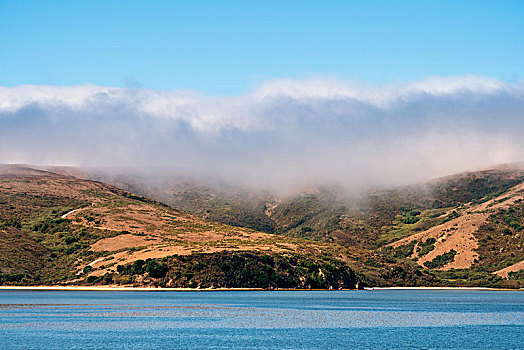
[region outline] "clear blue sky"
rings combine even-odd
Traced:
[[[24,84],[74,85],[86,82],[114,86],[139,86],[156,89],[190,89],[217,95],[236,94],[251,90],[258,83],[274,78],[299,78],[324,75],[373,83],[417,79],[434,75],[443,76],[473,74],[509,80],[519,80],[524,78],[524,1],[458,1],[392,1],[155,1],[97,1],[44,1],[0,0],[0,86],[10,86]]]

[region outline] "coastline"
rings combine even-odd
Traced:
[[[337,290],[317,289],[278,289],[270,290],[262,288],[212,288],[166,288],[144,287],[116,286],[0,286],[0,291],[51,291],[129,291],[152,292],[161,292],[165,291],[178,292],[198,292],[221,291],[305,291],[335,291]],[[408,290],[452,290],[475,291],[524,291],[524,288],[518,289],[492,288],[486,287],[366,287],[362,290],[367,291]],[[344,291],[356,291],[356,289],[344,289]]]
[[[147,292],[164,291],[176,291],[181,292],[188,291],[192,292],[197,291],[262,291],[267,290],[262,288],[213,288],[215,289],[207,288],[172,288],[140,287],[118,286],[0,286],[0,291],[7,290],[52,291],[143,291]]]
[[[524,288],[517,289],[503,288],[481,287],[426,287],[422,286],[422,287],[368,287],[363,288],[366,290],[462,290],[469,291],[473,290],[482,291],[524,291]]]

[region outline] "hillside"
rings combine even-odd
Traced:
[[[524,182],[513,187],[496,197],[478,204],[470,202],[440,216],[441,223],[421,232],[413,234],[392,243],[388,246],[397,249],[403,249],[407,257],[412,259],[422,266],[443,271],[466,269],[491,272],[503,277],[508,277],[508,273],[520,271],[524,255],[524,238],[521,232],[524,228]],[[442,276],[453,276],[452,273]]]
[[[419,268],[433,270],[435,277],[440,277],[443,284],[462,285],[497,285],[516,286],[523,281],[518,278],[523,259],[521,230],[523,219],[521,196],[524,171],[521,165],[509,165],[481,171],[458,174],[434,180],[429,183],[363,193],[345,193],[335,188],[321,187],[292,196],[280,197],[240,189],[219,187],[188,182],[165,181],[161,186],[147,186],[138,178],[127,184],[124,180],[120,185],[154,197],[200,217],[241,227],[249,227],[287,237],[302,238],[324,242],[330,242],[347,247],[356,247],[375,252],[386,259],[400,259],[406,263],[414,262]],[[496,276],[513,279],[509,281],[501,280]]]
[[[181,207],[191,209],[197,217],[129,191],[131,187],[140,188],[140,180],[131,185],[120,184],[126,191],[103,183],[23,166],[1,166],[0,171],[0,284],[94,284],[185,287],[350,288],[360,285],[381,286],[409,285],[414,286],[481,286],[518,287],[523,285],[524,238],[521,233],[524,226],[524,172],[516,168],[495,169],[443,178],[424,185],[377,191],[350,197],[329,188],[318,188],[311,192],[283,198],[243,191],[214,191],[209,186],[178,184],[175,199]],[[156,198],[173,196],[173,187],[166,187],[166,192]],[[257,224],[270,233],[248,228]],[[88,177],[75,170],[75,176]]]
[[[208,221],[174,209],[161,203],[102,183],[20,166],[1,166],[0,171],[0,283],[5,284],[96,284],[147,285],[173,287],[354,288],[359,283],[388,284],[381,270],[361,263],[362,258],[373,260],[377,253],[357,248],[280,236]],[[410,283],[425,284],[425,279],[421,273]]]
[[[310,238],[322,241],[372,248],[389,243],[406,233],[402,223],[411,211],[424,211],[415,229],[421,230],[438,222],[436,218],[446,211],[472,201],[476,202],[489,199],[524,181],[524,171],[513,166],[482,171],[459,174],[435,180],[428,183],[383,190],[369,190],[365,192],[348,192],[336,187],[318,187],[292,195],[280,196],[265,192],[248,190],[228,185],[212,185],[197,181],[168,177],[152,180],[139,176],[105,176],[96,173],[89,176],[163,202],[199,217],[233,226],[246,227],[259,231],[293,237]]]

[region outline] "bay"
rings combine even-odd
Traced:
[[[235,348],[258,349],[347,349],[356,348],[471,349],[521,349],[524,342],[524,291],[432,290],[312,291],[208,291],[200,292],[144,291],[36,291],[2,290],[0,294],[0,349],[214,349]]]

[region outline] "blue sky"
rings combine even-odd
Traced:
[[[74,85],[88,83],[110,86],[139,86],[150,89],[190,89],[213,95],[233,95],[243,93],[268,80],[279,78],[297,78],[325,76],[376,84],[421,79],[430,76],[480,75],[510,81],[521,80],[524,75],[524,1],[226,1],[42,1],[0,0],[0,87],[26,84]]]

